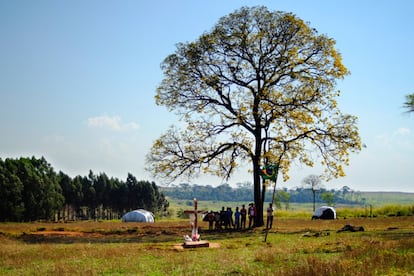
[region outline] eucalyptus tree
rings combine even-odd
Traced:
[[[17,165],[15,160],[7,159],[4,162],[0,157],[0,221],[21,221],[24,210],[24,204],[22,200],[22,193],[24,188],[23,184],[17,176]]]
[[[17,161],[17,170],[16,175],[20,180],[23,185],[22,198],[24,206],[23,219],[27,221],[32,221],[40,219],[53,219],[55,212],[63,207],[64,199],[57,175],[52,166],[48,163],[43,156],[39,159],[34,157],[30,158],[22,158]]]
[[[180,117],[183,127],[172,126],[154,143],[148,156],[148,170],[164,182],[171,182],[180,177],[195,177],[201,174],[212,174],[228,180],[240,165],[249,164],[252,175],[254,199],[258,213],[257,225],[263,225],[263,198],[261,178],[261,168],[266,165],[275,165],[287,181],[292,161],[296,160],[311,167],[317,159],[326,167],[326,177],[344,176],[343,165],[348,163],[349,153],[360,151],[361,145],[355,116],[344,114],[338,109],[336,100],[340,93],[335,90],[336,81],[350,73],[343,64],[340,53],[335,49],[335,40],[318,32],[292,13],[270,11],[264,7],[244,7],[220,19],[214,27],[194,41],[177,44],[175,52],[166,57],[161,66],[164,76],[156,92],[156,104],[165,106]]]

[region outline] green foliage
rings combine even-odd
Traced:
[[[96,175],[91,170],[87,177],[77,176],[73,179],[61,171],[58,175],[44,157],[39,159],[33,158],[8,159],[4,161],[0,158],[0,221],[24,221],[45,220],[62,219],[90,218],[97,219],[118,217],[126,211],[139,208],[147,209],[159,216],[167,215],[168,202],[158,188],[154,182],[139,181],[129,173],[126,182],[113,178],[109,178],[104,172]]]
[[[288,210],[290,206],[290,201],[291,197],[289,193],[287,191],[283,190],[277,190],[275,194],[275,196],[274,200],[275,204],[278,209],[281,209],[282,207],[281,203],[283,202],[285,206],[285,210]]]
[[[31,158],[21,158],[16,160],[8,159],[0,163],[1,167],[0,171],[2,172],[0,177],[1,185],[5,192],[0,198],[2,211],[1,220],[5,221],[18,220],[30,221],[40,219],[44,219],[48,220],[52,218],[56,210],[63,206],[64,199],[61,192],[61,188],[57,180],[57,176],[50,164],[43,158],[37,159],[33,157]]]
[[[189,200],[196,198],[202,201],[214,201],[237,202],[249,202],[253,201],[252,184],[238,184],[236,189],[227,184],[224,184],[214,187],[210,185],[204,186],[194,184],[192,185],[185,183],[177,185],[172,185],[165,187],[160,187],[160,190],[167,196],[173,199]],[[322,204],[327,201],[322,199],[322,195],[326,193],[333,195],[333,200],[328,202],[337,204],[358,205],[364,204],[363,199],[365,199],[365,203],[373,204],[377,205],[387,203],[411,203],[414,199],[414,194],[406,193],[363,193],[354,191],[347,187],[336,190],[330,190],[320,187],[315,192],[315,203]],[[284,188],[276,190],[275,199],[275,203],[280,205],[284,204],[288,208],[291,203],[302,203],[313,202],[313,190],[302,187],[297,188],[291,189]],[[272,192],[267,192],[265,198],[265,202],[271,202]]]
[[[183,209],[180,209],[176,211],[177,218],[179,218],[183,219],[187,217],[187,215],[185,214]]]
[[[265,164],[275,164],[278,170],[272,178],[277,180],[277,172],[283,174],[284,180],[288,179],[291,163],[296,160],[304,165],[313,166],[313,155],[319,155],[327,177],[339,177],[344,175],[342,166],[348,164],[348,157],[351,152],[358,152],[361,148],[356,117],[340,112],[336,100],[340,93],[334,89],[337,80],[350,73],[342,63],[341,55],[335,48],[335,41],[325,35],[321,35],[305,22],[291,13],[269,10],[265,7],[243,7],[220,19],[210,32],[206,32],[193,42],[179,43],[175,52],[165,58],[162,64],[164,78],[157,90],[156,103],[164,106],[180,115],[184,123],[183,130],[173,126],[154,143],[148,156],[148,171],[169,182],[181,177],[202,174],[211,174],[228,179],[240,163],[251,163],[253,178],[253,194],[255,205],[259,212],[257,219],[259,225],[263,224],[262,210],[265,192],[261,184],[261,167]]]
[[[228,184],[223,184],[216,187],[210,186],[211,185],[206,186],[198,185],[196,184],[192,185],[185,183],[177,185],[173,185],[166,187],[160,187],[160,189],[164,194],[168,196],[176,199],[191,200],[194,198],[204,201],[208,200],[213,201],[253,201],[251,186],[240,187],[238,188],[233,188]]]
[[[403,106],[407,111],[409,113],[414,112],[414,93],[406,95],[406,99],[404,103],[404,106]]]
[[[0,220],[1,221],[11,220],[18,221],[22,219],[24,210],[24,204],[22,201],[23,188],[24,188],[23,184],[18,177],[14,173],[17,169],[16,164],[10,160],[7,160],[4,162],[0,159]]]
[[[325,192],[321,194],[321,199],[329,206],[333,206],[335,202],[335,198],[334,194],[333,194],[329,192]]]

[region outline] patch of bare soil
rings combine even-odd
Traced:
[[[187,221],[170,222],[166,221],[162,221],[154,223],[146,223],[94,222],[78,222],[61,224],[45,223],[0,224],[0,234],[6,239],[20,240],[26,243],[113,243],[136,242],[156,243],[169,242],[176,244],[183,242],[183,237],[191,233],[191,227]],[[315,221],[300,219],[284,219],[276,218],[272,228],[268,233],[311,233],[314,235],[329,232],[335,232],[341,229],[346,225],[354,225],[361,226],[367,231],[379,231],[384,232],[384,236],[388,236],[392,237],[399,233],[413,233],[414,225],[412,217],[396,217],[392,218],[358,219],[335,220],[329,221]],[[213,242],[228,236],[233,237],[244,236],[249,233],[258,231],[262,232],[264,228],[258,228],[242,230],[207,230],[209,225],[203,222],[200,225],[200,229],[201,239]],[[213,243],[210,247],[215,247]]]
[[[24,233],[18,238],[27,243],[65,243],[86,242],[92,242],[94,241],[98,242],[103,235],[98,233],[89,233],[70,231],[41,231],[37,232]]]
[[[86,234],[82,232],[66,231],[42,231],[38,232],[33,232],[30,234],[34,235],[51,236],[64,236],[68,237],[69,236],[74,237],[78,237],[85,236]]]
[[[81,228],[83,229],[78,231],[64,229],[54,230],[44,229],[27,232],[24,232],[16,238],[27,243],[105,243],[138,242],[165,242],[181,240],[183,236],[190,233],[190,228],[186,225],[174,225],[171,227],[166,227],[161,225],[151,224],[140,225],[134,224],[117,224],[118,227],[108,228],[104,227],[100,228]]]

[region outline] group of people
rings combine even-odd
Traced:
[[[241,208],[237,206],[234,212],[230,206],[226,208],[223,206],[221,210],[217,212],[211,211],[207,214],[205,220],[209,221],[209,230],[230,230],[228,229],[240,230],[247,229],[245,227],[252,228],[257,226],[257,212],[256,207],[254,203],[250,203],[246,209],[244,203]],[[273,210],[272,203],[268,203],[270,204],[266,210],[267,215],[267,219],[266,228],[271,229],[273,222]]]

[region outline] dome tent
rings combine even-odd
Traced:
[[[148,222],[153,223],[154,221],[154,217],[153,213],[143,209],[137,209],[139,210],[134,210],[127,213],[123,215],[122,220],[122,222]]]
[[[329,206],[322,206],[315,210],[315,211],[313,214],[312,219],[336,219],[336,212],[334,208]]]

